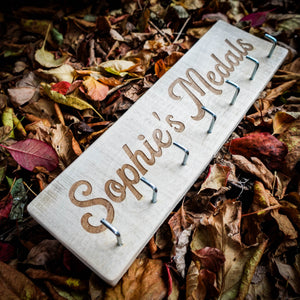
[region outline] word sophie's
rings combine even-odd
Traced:
[[[277,45],[271,57],[267,57],[273,44],[243,31],[220,20],[115,123],[28,205],[28,212],[56,238],[99,276],[111,285],[116,284],[159,227],[197,179],[227,139],[277,70],[288,51]],[[189,154],[187,162],[182,165],[183,153],[182,149],[188,150]],[[254,68],[254,61],[259,62],[259,69]],[[118,236],[118,243],[112,231]]]
[[[222,61],[214,54],[210,54],[216,63],[214,67],[215,71],[210,70],[206,74],[206,79],[200,74],[196,67],[187,69],[185,73],[188,80],[184,79],[180,77],[174,80],[168,88],[168,92],[171,99],[178,100],[182,99],[180,88],[188,94],[196,107],[196,114],[190,117],[196,121],[200,121],[204,116],[203,104],[199,98],[194,93],[195,91],[204,96],[207,90],[217,95],[222,94],[222,89],[215,87],[224,85],[224,78],[228,78],[235,69],[249,52],[254,49],[253,45],[238,38],[234,44],[227,39],[225,39],[224,47],[226,45],[230,48],[226,53]],[[107,197],[114,202],[120,202],[126,199],[127,190],[130,190],[138,201],[144,196],[133,186],[140,181],[140,173],[144,176],[147,172],[145,165],[151,166],[155,164],[156,157],[162,157],[162,149],[170,147],[173,143],[171,134],[169,130],[163,131],[157,128],[153,130],[152,137],[155,145],[151,145],[144,135],[140,134],[138,138],[142,143],[142,149],[138,149],[133,153],[127,144],[124,144],[122,148],[133,164],[124,163],[116,172],[119,181],[111,179],[106,181],[104,189]],[[84,185],[88,188],[84,193],[84,196],[88,196],[93,191],[90,183],[84,180],[79,180],[71,186],[69,193],[69,197],[73,204],[79,207],[87,207],[97,205],[101,205],[105,207],[107,211],[107,215],[106,220],[112,223],[114,219],[114,209],[112,204],[106,198],[98,198],[82,201],[76,199],[75,192],[79,186]],[[89,219],[93,215],[88,212],[83,215],[81,219],[81,224],[84,229],[91,233],[99,233],[107,229],[103,224],[96,226],[89,223]],[[167,115],[165,120],[172,129],[177,132],[183,132],[185,128],[184,122],[179,120],[175,120],[172,115]],[[153,111],[153,116],[160,120],[157,113]],[[176,94],[175,90],[176,86],[180,87]],[[101,218],[99,215],[99,224]]]

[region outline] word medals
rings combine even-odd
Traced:
[[[287,53],[287,49],[274,45],[267,40],[258,38],[220,20],[113,125],[29,204],[28,210],[32,216],[66,247],[71,251],[105,281],[112,285],[116,284],[159,227],[197,179],[249,109],[281,64]]]

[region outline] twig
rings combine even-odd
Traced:
[[[34,196],[36,197],[37,195],[27,184],[24,180],[23,183]]]
[[[150,20],[148,21],[150,25],[156,29],[167,41],[167,42],[171,44],[171,41],[170,40],[165,33],[158,28],[158,27]]]
[[[279,205],[270,206],[264,209],[263,209],[253,212],[241,215],[243,216],[241,217],[245,217],[256,214],[261,214],[267,211],[275,209],[278,209],[282,207],[282,205],[278,204]]]
[[[180,37],[184,29],[190,20],[191,18],[191,16],[189,16],[183,25],[178,34],[176,38],[173,43],[176,43]]]

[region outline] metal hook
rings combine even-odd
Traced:
[[[152,198],[151,203],[156,203],[157,201],[157,193],[158,191],[156,186],[151,183],[146,179],[143,177],[141,177],[140,180],[149,186],[153,190],[153,194]]]
[[[273,44],[267,57],[269,58],[271,57],[273,53],[277,43],[277,39],[270,35],[266,33],[265,35],[265,39],[266,38],[273,43]]]
[[[181,165],[186,165],[186,162],[188,158],[189,154],[189,150],[188,150],[179,144],[175,142],[173,142],[173,145],[177,146],[179,148],[185,152],[185,155],[183,161]]]
[[[119,231],[108,222],[107,220],[103,219],[102,218],[101,223],[105,226],[111,231],[112,231],[117,238],[117,244],[118,246],[122,246],[123,244],[121,239],[121,235]]]
[[[202,106],[202,109],[209,113],[212,117],[212,120],[209,128],[207,132],[207,133],[211,133],[214,126],[214,124],[217,118],[217,116],[211,111],[204,106]]]
[[[235,93],[231,101],[230,105],[233,105],[235,102],[238,95],[240,91],[240,87],[235,83],[229,80],[225,80],[227,81],[225,82],[235,87],[236,88]]]
[[[253,79],[259,66],[259,61],[252,57],[248,55],[246,55],[246,58],[254,62],[255,63],[255,67],[250,78],[250,80],[254,80]]]

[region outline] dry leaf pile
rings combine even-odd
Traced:
[[[0,299],[6,299],[267,299],[300,299],[300,252],[299,241],[300,219],[300,65],[299,52],[300,18],[298,1],[218,1],[123,0],[118,2],[108,1],[51,1],[45,4],[35,1],[20,5],[20,1],[14,1],[0,12],[0,108],[1,112],[0,147]],[[280,45],[290,50],[287,59],[226,143],[178,206],[159,229],[116,287],[109,287],[95,275],[28,215],[26,208],[29,202],[117,120],[132,105],[207,32],[217,20],[223,20],[261,38],[266,32],[276,37]]]

